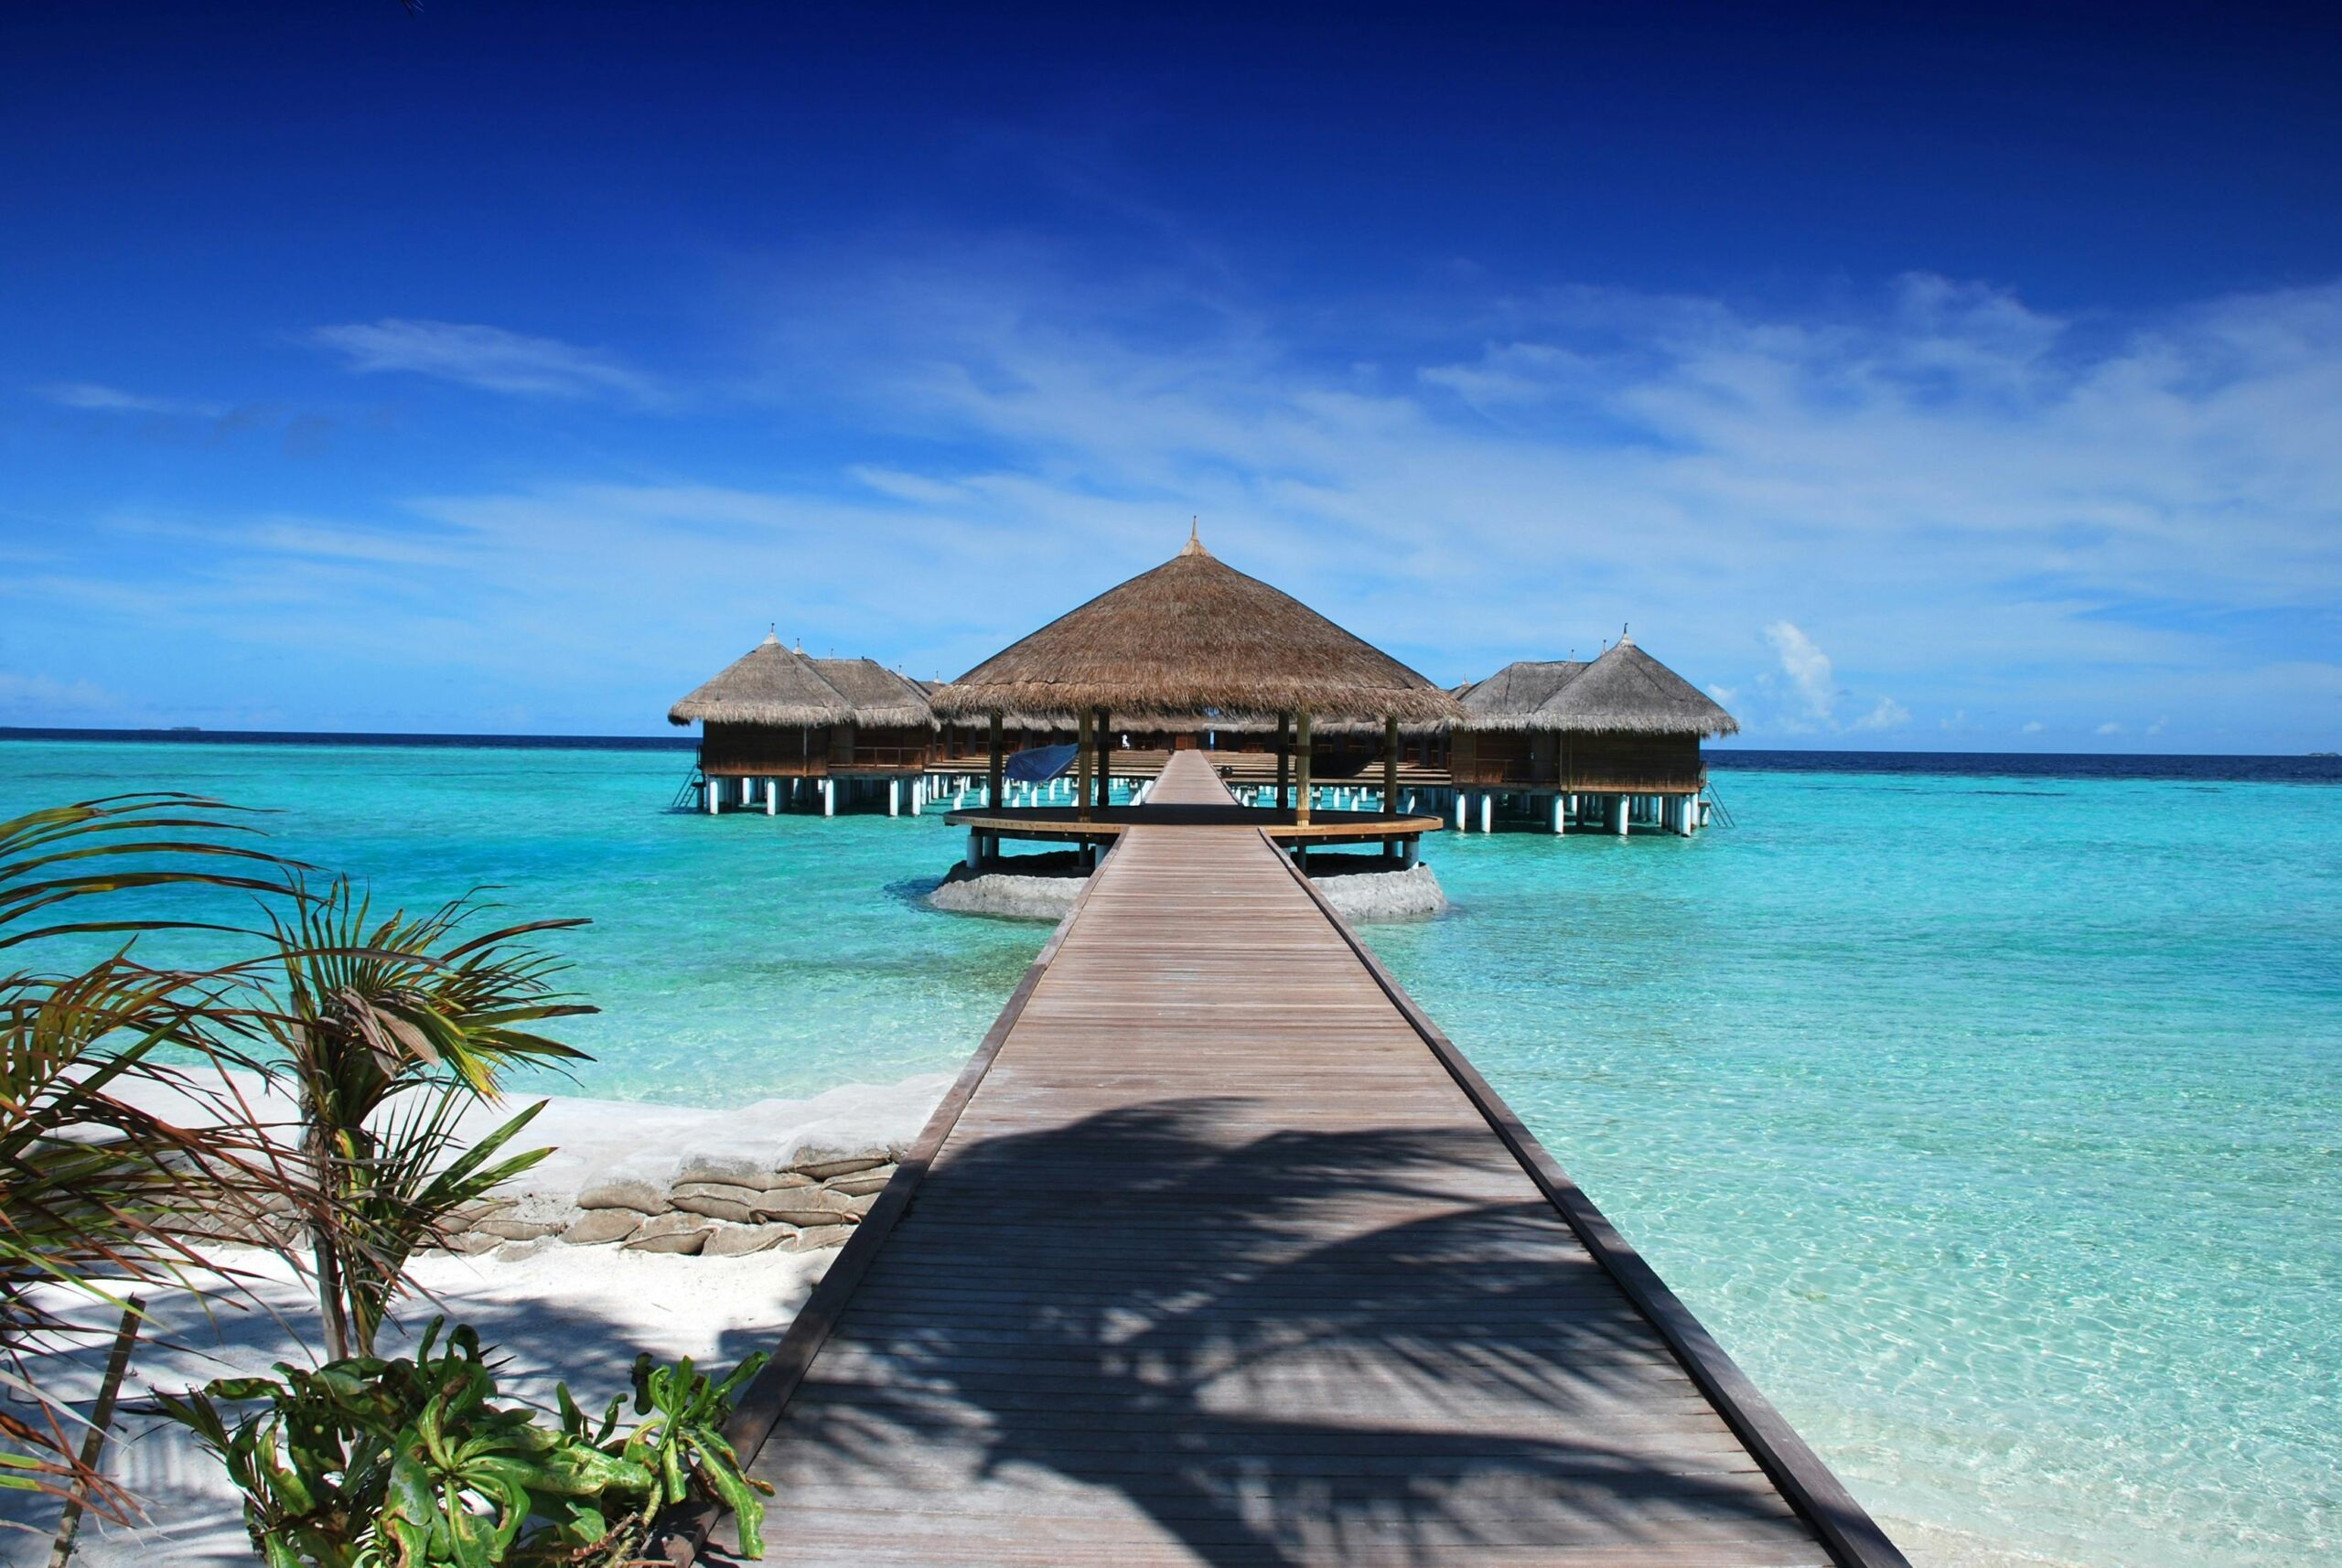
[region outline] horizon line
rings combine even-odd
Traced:
[[[567,746],[572,748],[681,749],[697,746],[700,737],[696,732],[633,734],[516,732],[216,729],[195,725],[156,726],[0,725],[0,741],[164,742],[185,744],[330,744],[435,746],[471,745],[490,747]],[[1760,753],[1832,756],[2241,760],[2294,760],[2333,758],[2342,754],[2327,751],[2285,752],[2089,751],[1864,747],[1790,745],[1761,746],[1703,743],[1703,756]]]

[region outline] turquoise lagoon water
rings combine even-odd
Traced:
[[[1999,1552],[2093,1564],[2312,1564],[2342,1552],[2342,789],[2300,783],[1730,771],[1718,778],[1738,823],[1696,840],[1443,836],[1426,847],[1457,908],[1437,922],[1369,929],[1389,964],[1864,1500],[1947,1559]],[[599,1059],[576,1074],[576,1092],[719,1104],[953,1068],[974,1045],[1045,935],[1038,926],[937,916],[917,903],[960,847],[940,820],[697,818],[662,811],[688,765],[676,752],[108,745],[0,742],[0,811],[124,788],[172,786],[276,809],[269,828],[287,853],[370,878],[380,898],[416,905],[496,882],[517,914],[589,914],[596,925],[561,939],[576,985],[606,1009],[573,1032]]]

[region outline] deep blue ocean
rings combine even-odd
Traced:
[[[1438,921],[1367,929],[1388,964],[1862,1497],[1928,1562],[2303,1565],[2342,1555],[2342,759],[1716,752],[1714,788],[1731,821],[1694,839],[1439,834],[1423,846],[1456,908]],[[366,745],[360,736],[42,738],[0,737],[0,813],[126,789],[179,788],[262,808],[274,845],[413,908],[489,884],[515,916],[589,915],[595,924],[560,938],[573,983],[604,1009],[572,1032],[596,1058],[571,1087],[597,1095],[725,1104],[953,1068],[974,1045],[1047,934],[1038,925],[939,916],[919,902],[960,851],[941,819],[700,817],[665,810],[691,767],[689,740]]]

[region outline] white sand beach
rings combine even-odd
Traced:
[[[424,1294],[408,1297],[383,1348],[409,1345],[436,1313],[474,1326],[500,1357],[506,1392],[549,1405],[558,1380],[591,1407],[628,1390],[628,1369],[639,1352],[725,1368],[777,1341],[835,1254],[836,1242],[804,1250],[776,1248],[744,1256],[702,1256],[565,1241],[551,1234],[467,1256],[437,1251],[417,1256],[412,1276]],[[580,1193],[625,1182],[667,1191],[680,1176],[714,1168],[741,1174],[784,1169],[809,1154],[873,1157],[908,1146],[950,1081],[931,1075],[886,1086],[849,1085],[807,1101],[768,1101],[730,1112],[577,1099],[553,1099],[531,1129],[531,1142],[559,1151],[512,1186],[520,1211],[570,1214]],[[145,1501],[147,1520],[128,1529],[89,1519],[75,1560],[96,1568],[253,1563],[236,1498],[217,1464],[176,1426],[132,1412],[119,1418],[107,1470]],[[149,1303],[154,1321],[134,1361],[124,1404],[151,1389],[180,1390],[215,1378],[317,1359],[315,1305],[283,1261],[257,1249],[224,1248],[220,1261],[250,1274],[257,1304],[200,1303],[185,1296]],[[53,1501],[0,1492],[0,1518],[39,1527],[41,1534],[0,1530],[0,1561],[14,1568],[47,1563]],[[104,1351],[98,1345],[77,1361],[43,1368],[44,1380],[83,1401],[93,1396]],[[78,1316],[110,1325],[112,1313],[101,1307]]]

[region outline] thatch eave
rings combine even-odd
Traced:
[[[952,721],[983,719],[994,713],[1027,714],[1060,723],[1073,722],[1082,711],[1105,708],[1113,719],[1138,727],[1160,720],[1190,720],[1204,707],[1215,708],[1225,719],[1265,721],[1273,726],[1278,716],[1309,711],[1315,719],[1377,723],[1393,716],[1406,722],[1436,725],[1462,722],[1463,709],[1438,689],[1344,693],[1337,703],[1322,688],[1305,680],[1255,681],[1248,682],[1243,702],[1233,700],[1229,688],[1216,684],[1180,688],[1118,682],[1018,682],[972,687],[947,684],[932,700],[937,714]],[[1207,721],[1204,727],[1233,727]]]
[[[1660,735],[1695,735],[1706,739],[1739,733],[1738,722],[1719,708],[1720,718],[1702,725],[1670,718],[1648,716],[1561,715],[1540,720],[1537,724],[1505,726],[1572,734],[1611,733]]]
[[[782,727],[822,727],[851,721],[847,709],[836,706],[718,700],[696,701],[687,699],[673,705],[667,713],[670,724],[684,726],[693,722],[749,725]]]

